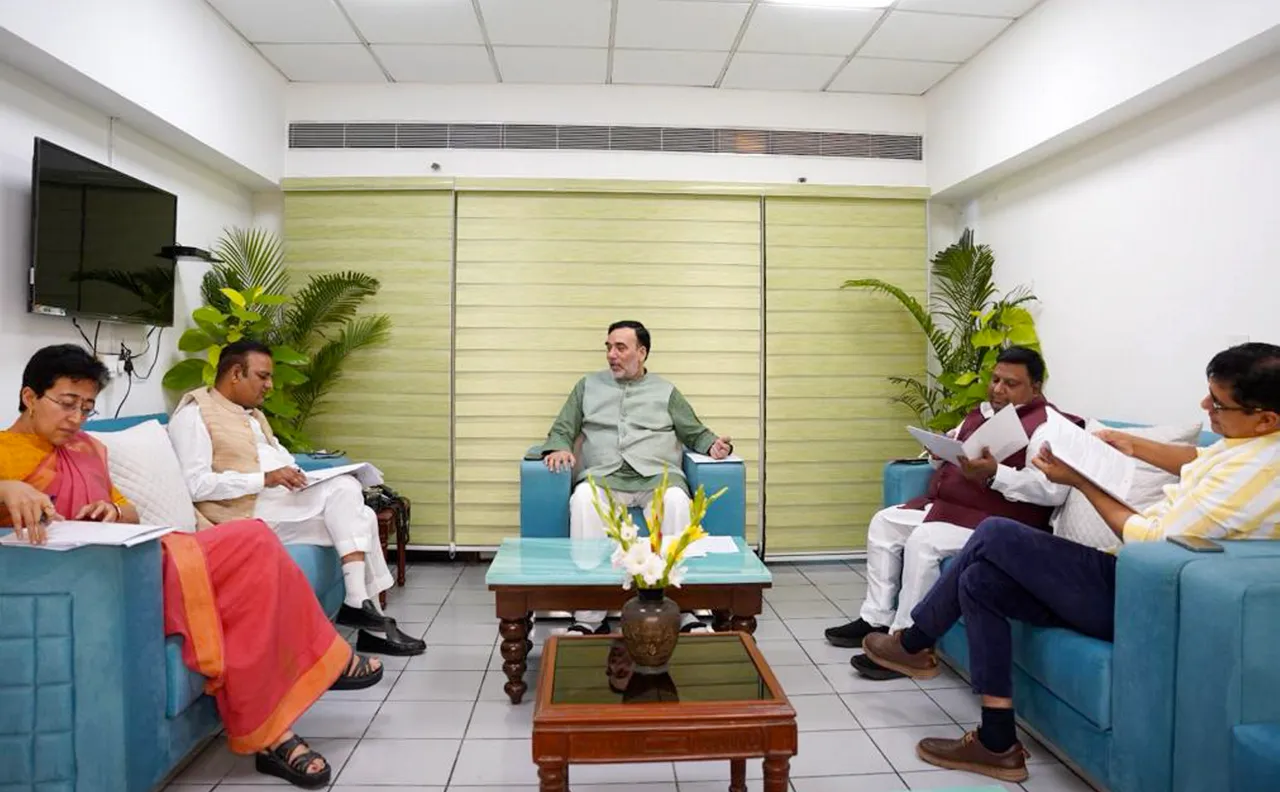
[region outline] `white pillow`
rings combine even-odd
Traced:
[[[110,476],[114,485],[138,510],[142,524],[169,526],[190,532],[196,529],[196,513],[182,474],[180,464],[164,427],[158,421],[150,420],[121,431],[89,433],[107,447]]]
[[[1052,520],[1054,535],[1100,550],[1108,550],[1122,546],[1120,541],[1081,492],[1073,489],[1064,504],[1056,510]],[[1127,499],[1133,507],[1144,509],[1164,499],[1164,487],[1177,483],[1178,477],[1138,460],[1133,481]],[[1118,430],[1138,437],[1168,443],[1195,445],[1202,430],[1202,424],[1183,426],[1159,426],[1124,428]],[[1093,419],[1086,421],[1086,431],[1092,433],[1109,427]]]

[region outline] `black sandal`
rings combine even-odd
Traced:
[[[324,757],[310,749],[306,742],[296,734],[275,748],[256,753],[255,762],[257,772],[280,778],[296,786],[308,789],[316,789],[329,785],[331,774],[331,767]],[[318,758],[324,765],[322,771],[315,773],[306,773],[308,766]],[[290,760],[290,754],[300,746],[305,750]]]
[[[353,670],[348,663],[348,668],[335,681],[329,689],[335,691],[366,689],[377,684],[382,680],[385,666],[380,666],[376,669],[371,669],[372,663],[370,658],[364,655],[356,654],[357,662]]]

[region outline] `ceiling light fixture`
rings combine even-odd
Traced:
[[[782,5],[852,9],[881,9],[892,5],[895,0],[764,0],[768,3]]]

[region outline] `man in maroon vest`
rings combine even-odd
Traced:
[[[1000,409],[1013,404],[1031,441],[1026,448],[998,462],[986,448],[980,458],[961,460],[961,467],[944,462],[936,469],[925,496],[876,513],[869,526],[867,545],[867,592],[858,620],[824,631],[829,644],[856,649],[868,633],[898,631],[912,626],[911,611],[938,579],[942,560],[959,552],[977,525],[988,516],[1003,516],[1049,532],[1051,512],[1065,501],[1070,488],[1051,483],[1038,469],[1028,463],[1044,442],[1047,402],[1041,394],[1046,366],[1037,351],[1015,345],[1000,352],[988,389],[988,400],[972,411],[951,434],[962,442]],[[901,677],[858,653],[850,662],[862,675],[879,680]]]

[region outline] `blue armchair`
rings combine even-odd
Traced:
[[[1098,782],[1117,792],[1181,792],[1280,789],[1280,690],[1280,541],[1226,542],[1224,554],[1194,554],[1165,542],[1139,544],[1122,549],[1117,570],[1115,642],[1098,641],[1066,629],[1014,625],[1014,699],[1021,719]],[[896,462],[886,468],[884,502],[891,506],[924,492],[932,469],[929,465]],[[962,623],[941,638],[938,650],[961,672],[968,672],[969,647]],[[1199,443],[1206,446],[1218,437],[1204,432]]]
[[[525,537],[569,537],[569,500],[572,488],[572,475],[569,471],[551,472],[541,460],[541,445],[530,448],[520,463],[520,536]],[[703,525],[708,534],[745,537],[746,496],[744,463],[740,461],[722,462],[698,462],[686,451],[683,461],[683,471],[693,493],[702,485],[709,495],[724,487],[729,489],[709,510]],[[637,525],[644,525],[640,509],[632,509]]]
[[[0,683],[0,790],[47,790],[51,792],[140,792],[154,788],[189,754],[221,727],[212,698],[203,694],[204,678],[187,670],[181,659],[181,640],[164,636],[161,549],[155,541],[131,548],[93,547],[62,553],[16,548],[0,548],[0,667],[7,669]],[[324,609],[332,618],[342,601],[343,581],[337,554],[332,548],[291,544],[289,553],[307,575]],[[98,432],[119,431],[147,420],[168,420],[161,414],[92,422],[84,428]]]

